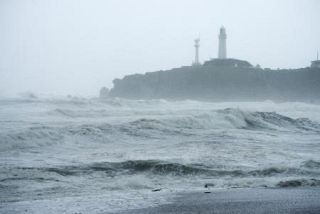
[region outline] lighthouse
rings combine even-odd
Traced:
[[[195,51],[195,59],[193,63],[194,66],[200,65],[199,58],[199,51],[200,43],[199,45],[200,39],[201,38],[198,38],[194,40],[195,44],[194,43]]]
[[[219,41],[219,47],[218,58],[221,59],[225,59],[227,58],[226,43],[226,39],[227,37],[225,28],[223,26],[220,28]]]

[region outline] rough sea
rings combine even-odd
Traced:
[[[44,97],[40,98],[0,98],[0,213],[106,213],[135,208],[140,208],[169,203],[174,193],[235,188],[264,188],[309,187],[320,186],[320,105],[295,102],[276,103],[271,101],[257,102],[229,102],[223,103],[192,101],[140,100],[82,98],[68,97]]]

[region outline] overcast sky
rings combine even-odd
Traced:
[[[172,68],[191,64],[194,57],[193,39],[200,36],[200,62],[217,57],[218,47],[218,34],[220,26],[225,26],[227,34],[227,47],[228,57],[247,60],[255,65],[259,63],[262,67],[281,68],[296,68],[309,66],[311,60],[316,58],[316,50],[320,48],[320,0],[227,0],[220,1],[206,0],[46,0],[0,0],[0,97],[27,91],[38,93],[84,95],[97,95],[101,86],[112,87],[112,80],[128,74],[141,73]]]

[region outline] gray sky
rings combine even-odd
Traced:
[[[259,63],[262,67],[281,68],[295,68],[309,66],[311,60],[315,59],[317,50],[320,49],[320,0],[225,0],[221,1],[207,0],[21,0],[0,0],[0,96],[7,96],[26,91],[39,93],[83,95],[97,95],[101,86],[112,87],[112,80],[128,74],[141,73],[190,65],[194,57],[193,39],[200,35],[200,56],[201,62],[217,56],[218,46],[218,32],[221,25],[226,26],[228,57],[247,60],[253,64]]]

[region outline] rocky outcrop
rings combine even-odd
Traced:
[[[130,75],[126,76],[122,79],[117,79],[113,80],[114,86],[110,91],[109,95],[115,97],[121,97],[135,99],[155,99],[159,98],[174,99],[223,100],[264,100],[268,99],[285,101],[288,100],[303,100],[312,101],[320,99],[320,69],[316,68],[285,69],[273,70],[254,67],[246,61],[233,59],[226,59],[222,60],[216,59],[207,62],[200,66],[186,66],[165,71],[161,71]]]

